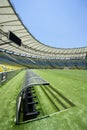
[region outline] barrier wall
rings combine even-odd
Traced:
[[[11,79],[12,78],[21,71],[21,69],[19,70],[12,71],[2,72],[0,74],[0,85],[5,82]]]

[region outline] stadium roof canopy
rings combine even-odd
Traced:
[[[13,5],[12,4],[9,0],[0,0],[0,49],[6,50],[11,53],[12,52],[17,54],[17,53],[30,56],[35,57],[47,58],[45,57],[53,58],[51,57],[55,58],[60,55],[60,57],[63,57],[64,55],[79,54],[82,52],[83,53],[87,52],[87,47],[77,48],[70,48],[72,49],[66,48],[67,49],[61,48],[56,48],[48,46],[44,44],[43,44],[33,37],[32,35],[25,26],[22,22],[22,21],[19,16],[15,10]],[[19,46],[15,44],[11,41],[8,38],[8,34],[9,30],[11,31],[22,40],[22,44],[23,45]]]

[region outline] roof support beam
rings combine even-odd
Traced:
[[[11,6],[0,6],[0,8],[11,8]]]
[[[10,43],[12,42],[4,42],[6,43],[1,43],[0,46],[2,46]]]
[[[0,33],[5,36],[7,37],[7,33],[6,33],[2,30],[0,28]]]
[[[0,13],[0,15],[16,15],[13,13]]]
[[[22,30],[26,31],[24,30],[26,29],[16,29],[18,30],[13,30],[13,32],[18,32]]]
[[[2,25],[6,23],[15,22],[20,20],[11,20],[9,21],[1,22],[0,25]]]

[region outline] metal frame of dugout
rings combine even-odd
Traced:
[[[40,113],[38,109],[37,110],[37,105],[39,102],[38,103],[36,95],[35,93],[34,86],[41,85],[49,85],[49,83],[36,74],[32,71],[31,70],[27,70],[26,72],[25,79],[23,86],[17,97],[16,104],[16,118],[15,123],[18,124],[29,122],[31,120],[36,119],[39,115]]]

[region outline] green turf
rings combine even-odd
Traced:
[[[0,86],[0,130],[7,130],[11,129],[14,125],[15,114],[16,110],[16,100],[18,93],[18,91],[19,93],[23,82],[23,81],[25,73],[25,71],[22,71],[22,72],[18,74],[5,84],[6,85]]]
[[[53,106],[53,105],[43,91],[41,86],[36,86],[35,88],[37,96],[36,94],[37,98],[38,97],[41,108],[42,112],[42,116],[44,116],[54,112],[56,112],[56,111]],[[50,109],[49,110],[49,108],[50,108]]]
[[[75,106],[65,110],[59,112],[52,115],[50,115],[50,117],[39,120],[32,122],[20,125],[16,125],[14,124],[15,110],[15,103],[16,97],[19,91],[22,84],[23,79],[24,75],[25,72],[22,72],[15,77],[3,86],[1,86],[0,91],[0,130],[87,130],[87,71],[85,70],[37,70],[39,69],[35,70],[34,71],[46,80],[49,81],[52,86],[70,100],[75,104]],[[54,108],[49,106],[52,104],[50,103],[45,94],[46,93],[41,93],[43,92],[41,88],[37,86],[38,87],[37,93],[42,97],[38,100],[40,100],[42,104],[41,107],[43,104],[44,113],[52,113]],[[49,110],[48,112],[48,107],[46,106],[47,108],[45,108],[45,103],[48,104],[49,108]]]

